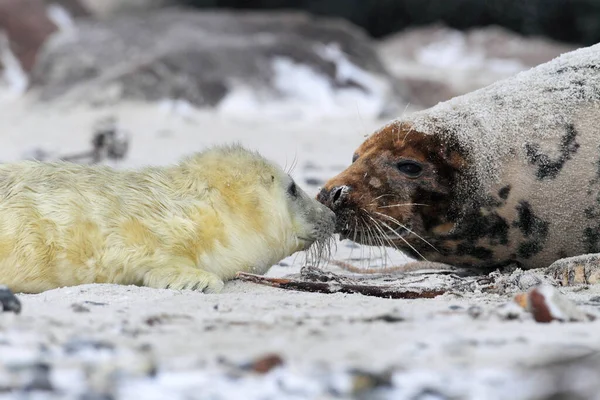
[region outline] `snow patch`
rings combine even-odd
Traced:
[[[479,70],[483,69],[502,74],[513,74],[528,69],[525,65],[516,60],[496,58],[488,58],[484,52],[469,47],[467,43],[465,34],[456,31],[449,33],[443,40],[432,43],[426,46],[416,53],[415,57],[418,62],[424,65],[433,67],[460,70]]]
[[[47,15],[52,22],[57,26],[60,31],[73,31],[75,28],[75,24],[73,19],[70,13],[63,7],[57,4],[53,3],[47,6]]]
[[[272,82],[276,94],[268,93],[264,90],[259,90],[244,84],[238,84],[225,98],[218,107],[218,112],[225,115],[247,117],[314,119],[326,117],[343,117],[360,115],[365,117],[374,118],[381,113],[385,105],[386,95],[386,85],[382,80],[358,67],[349,61],[337,46],[325,46],[319,50],[323,58],[336,63],[336,75],[333,82],[329,77],[309,66],[284,57],[275,57],[272,62],[273,72]]]
[[[20,63],[10,48],[8,39],[5,34],[0,34],[0,68],[3,68],[0,72],[0,100],[10,100],[21,96],[27,89],[29,81],[28,76],[22,68]]]

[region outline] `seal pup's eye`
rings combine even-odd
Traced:
[[[411,178],[416,178],[420,176],[423,170],[421,165],[413,161],[403,161],[396,165],[397,169],[402,173]]]
[[[288,192],[292,197],[296,197],[298,196],[297,187],[295,183],[296,182],[292,182],[288,188]]]

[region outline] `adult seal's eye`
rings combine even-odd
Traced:
[[[293,181],[288,188],[288,192],[292,197],[296,197],[298,196],[297,187],[295,183]]]
[[[423,170],[422,166],[420,164],[413,161],[402,161],[397,164],[397,169],[402,173],[407,176],[411,178],[417,178],[422,174]]]

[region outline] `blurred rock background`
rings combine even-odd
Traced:
[[[110,105],[125,99],[141,101],[174,101],[193,107],[213,109],[235,114],[259,113],[274,117],[337,116],[359,112],[366,117],[385,117],[398,115],[408,106],[414,109],[427,107],[527,69],[580,46],[596,43],[600,37],[600,0],[264,0],[0,0],[0,82],[5,97],[27,95],[37,101],[64,101],[97,106]]]

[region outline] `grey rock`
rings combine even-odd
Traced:
[[[474,28],[463,32],[439,25],[411,28],[383,39],[379,45],[379,52],[388,69],[409,91],[411,105],[429,107],[451,98],[486,86],[492,83],[551,60],[566,52],[576,49],[576,45],[562,43],[539,37],[526,37],[499,27]]]
[[[122,13],[138,12],[140,11],[156,9],[166,6],[172,5],[177,2],[173,0],[80,0],[89,12],[95,16],[103,18]]]
[[[275,62],[284,60],[295,65],[301,65],[326,78],[333,90],[354,89],[366,94],[381,97],[381,114],[397,109],[401,100],[401,87],[394,83],[378,56],[371,41],[362,31],[343,21],[310,17],[300,13],[274,13],[201,12],[179,9],[166,9],[159,11],[122,15],[104,21],[78,20],[74,34],[59,33],[50,38],[42,50],[31,77],[31,85],[40,100],[47,101],[60,98],[75,101],[90,101],[105,104],[124,99],[151,101],[170,99],[184,100],[194,105],[212,107],[218,105],[229,92],[237,87],[249,89],[259,97],[282,99],[294,95],[277,85]]]

